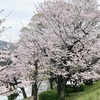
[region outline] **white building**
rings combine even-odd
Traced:
[[[11,61],[11,55],[10,51],[9,51],[6,49],[0,49],[0,65],[2,66],[10,63]]]

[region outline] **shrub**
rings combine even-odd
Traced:
[[[79,92],[85,91],[84,90],[84,85],[82,83],[79,87]]]
[[[92,84],[93,86],[93,80],[91,79],[87,80],[84,80],[84,84],[87,85],[91,86]]]
[[[15,100],[18,96],[20,94],[16,93],[14,93],[8,96],[8,100]]]
[[[48,90],[50,91],[45,91],[40,93],[39,96],[39,100],[58,100],[59,99],[59,95],[58,95],[57,91],[53,90]]]
[[[73,86],[73,92],[76,92],[74,93],[79,92],[79,87],[74,85]]]
[[[67,95],[68,95],[73,92],[73,89],[71,85],[66,85],[66,91]]]
[[[73,92],[80,92],[84,91],[84,85],[82,84],[77,86],[74,85],[73,88]]]

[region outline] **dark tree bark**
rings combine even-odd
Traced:
[[[21,90],[23,95],[24,99],[27,98],[27,97],[24,87],[20,87]]]
[[[66,96],[65,90],[66,84],[66,80],[63,76],[62,78],[61,89],[60,96],[60,100],[65,100],[65,94]]]
[[[34,100],[37,100],[37,95],[38,91],[37,84],[36,82],[34,85],[35,90],[34,93]]]
[[[34,96],[34,84],[33,82],[32,87],[31,96]]]
[[[62,83],[61,76],[59,74],[57,77],[57,91],[60,97],[61,87],[61,81]]]
[[[53,89],[53,85],[54,79],[54,75],[51,71],[50,73],[50,77],[49,80],[51,91]]]
[[[50,79],[49,77],[49,81],[51,90],[53,89],[53,78],[51,77]]]
[[[67,79],[64,77],[60,75],[58,75],[57,78],[57,91],[59,95],[60,99],[61,100],[65,100],[65,93],[66,95],[65,91]]]
[[[37,96],[38,90],[37,83],[33,83],[32,86],[32,92],[31,96],[33,96],[33,100],[37,100]]]
[[[32,92],[31,96],[33,96],[33,100],[37,100],[38,87],[37,84],[38,84],[37,80],[38,72],[38,62],[40,61],[36,60],[34,65],[35,65],[34,80],[35,81],[32,85]]]

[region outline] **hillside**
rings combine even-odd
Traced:
[[[100,100],[100,81],[95,83],[94,84],[94,85],[87,87],[85,87],[85,91],[84,92],[76,93],[71,94],[69,97],[66,97],[66,100]]]
[[[66,100],[100,100],[100,81],[97,82],[93,84],[95,85],[85,87],[85,91],[84,92],[76,93],[71,94],[69,97],[66,97]],[[30,98],[24,99],[25,100],[33,100],[32,97],[28,97]]]
[[[12,48],[12,44],[8,42],[2,41],[0,39],[0,49],[1,49],[10,48],[8,49]]]

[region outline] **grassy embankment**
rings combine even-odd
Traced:
[[[67,96],[66,99],[67,100],[100,100],[100,81],[99,81],[95,83],[91,86],[87,86],[85,87],[85,91],[83,92],[75,93],[69,95],[71,96]],[[33,100],[32,97],[28,97],[30,98],[24,99],[27,100]]]
[[[93,86],[85,87],[85,91],[83,92],[70,94],[70,96],[65,98],[67,99],[65,100],[100,100],[100,81],[97,82],[92,85]]]

